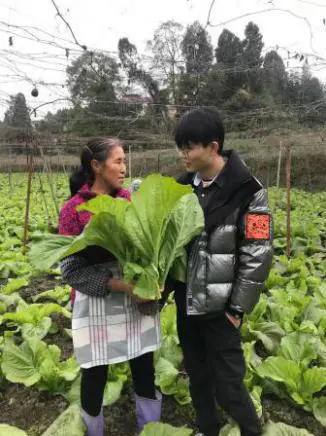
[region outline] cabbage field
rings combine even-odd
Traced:
[[[79,416],[79,398],[80,370],[73,356],[70,326],[71,311],[69,299],[71,290],[62,280],[58,269],[52,269],[40,274],[32,267],[27,256],[29,248],[47,233],[56,231],[58,209],[68,197],[68,185],[65,175],[52,173],[50,182],[44,174],[34,174],[28,231],[29,243],[26,253],[23,247],[23,241],[27,178],[26,174],[0,174],[0,436],[10,435],[51,436],[57,435],[82,436],[85,432]],[[310,435],[321,436],[326,434],[326,193],[314,193],[292,190],[292,251],[290,260],[286,257],[286,197],[284,191],[271,188],[268,193],[275,220],[274,265],[259,303],[242,326],[243,346],[247,364],[246,383],[263,423],[265,435]],[[184,370],[182,353],[178,344],[173,300],[171,299],[162,312],[162,347],[156,356],[156,382],[164,395],[162,424],[150,424],[143,432],[144,436],[191,435],[195,427],[195,419],[192,407],[187,376]],[[137,435],[128,365],[112,365],[105,392],[104,409],[107,436]],[[225,425],[220,435],[240,435],[236,427],[223,412]]]

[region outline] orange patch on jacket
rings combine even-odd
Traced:
[[[267,214],[249,213],[246,217],[246,228],[245,237],[246,239],[261,240],[269,240],[271,235],[271,217]]]

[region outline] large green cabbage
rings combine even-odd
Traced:
[[[105,195],[99,196],[80,206],[77,210],[88,210],[94,214],[81,235],[77,237],[52,236],[33,246],[30,255],[33,264],[40,269],[50,268],[56,261],[81,250],[88,246],[95,245],[103,247],[112,253],[123,267],[125,280],[136,282],[135,294],[144,299],[157,299],[160,295],[160,288],[164,283],[170,270],[174,276],[180,280],[185,280],[186,256],[185,246],[204,229],[204,220],[203,213],[196,196],[192,191],[191,187],[178,184],[174,179],[157,175],[150,175],[145,180],[138,191],[133,194],[131,202],[121,199],[115,199]]]

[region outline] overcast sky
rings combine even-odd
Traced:
[[[66,41],[72,41],[72,37],[64,23],[57,16],[51,0],[0,0],[0,120],[6,108],[9,95],[21,92],[25,93],[29,106],[34,107],[54,99],[67,96],[65,69],[69,62],[65,56],[65,47],[74,48]],[[136,45],[140,53],[146,53],[146,41],[152,37],[154,31],[162,22],[173,19],[186,26],[196,20],[206,25],[208,13],[212,0],[56,0],[57,4],[74,31],[79,42],[89,47],[116,52],[118,39],[126,36]],[[250,20],[258,24],[263,35],[266,50],[281,46],[291,51],[310,54],[309,61],[313,73],[326,82],[326,27],[323,20],[326,15],[326,0],[216,0],[211,15],[210,21],[213,26],[207,27],[215,47],[218,37],[225,26],[242,38],[245,26]],[[40,40],[53,41],[63,46],[60,48],[34,41],[27,31],[36,33],[36,28],[57,36],[53,38],[43,33],[37,32]],[[39,89],[40,93],[37,99],[30,96],[34,83]],[[55,109],[54,105],[44,107],[38,111],[38,116]],[[13,46],[9,48],[8,39],[11,35],[13,39]],[[286,58],[287,50],[280,50],[280,54]],[[250,15],[251,13],[267,10],[265,13]],[[8,27],[7,24],[21,28]],[[39,85],[43,81],[47,86]],[[24,34],[25,38],[16,35]],[[248,14],[242,18],[236,18]]]

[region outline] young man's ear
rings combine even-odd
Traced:
[[[217,141],[212,141],[210,145],[210,146],[212,150],[215,154],[219,154],[220,149],[219,144]]]

